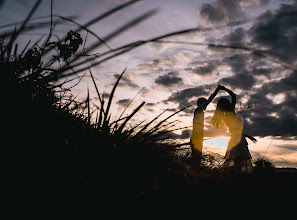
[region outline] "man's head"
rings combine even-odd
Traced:
[[[197,101],[197,105],[198,107],[203,104],[206,100],[205,98],[199,98]]]

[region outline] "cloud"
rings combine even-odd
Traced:
[[[222,61],[222,63],[229,65],[234,73],[243,73],[247,72],[246,68],[246,64],[247,64],[251,57],[249,53],[238,53],[224,58]]]
[[[259,89],[262,94],[266,94],[270,93],[274,95],[276,95],[280,93],[286,93],[287,97],[290,94],[295,94],[296,96],[297,90],[297,71],[295,71],[288,74],[286,75],[282,78],[278,80],[271,81],[262,85],[261,89]]]
[[[233,31],[223,37],[223,41],[228,45],[237,46],[245,46],[245,42],[246,36],[244,28],[240,27],[238,27]]]
[[[237,3],[242,7],[249,7],[254,6],[258,7],[266,5],[269,3],[269,0],[247,0],[249,1],[245,0],[236,0]]]
[[[247,73],[244,73],[240,74],[235,74],[234,76],[222,78],[219,82],[218,84],[231,87],[232,89],[238,88],[242,90],[251,90],[256,81],[253,76]]]
[[[266,136],[272,136],[277,135],[286,138],[293,136],[296,138],[297,132],[297,116],[296,112],[297,88],[297,74],[294,72],[288,76],[280,80],[271,81],[266,83],[261,87],[254,90],[252,94],[249,96],[249,100],[255,107],[244,113],[244,118],[248,119],[245,124],[246,129],[250,131],[253,135]],[[283,98],[277,102],[275,101],[275,97],[278,97],[280,94]]]
[[[132,100],[128,98],[129,99],[119,99],[121,100],[117,101],[117,105],[118,104],[122,106],[125,106]]]
[[[118,85],[120,87],[138,88],[139,88],[139,86],[131,80],[129,76],[125,75],[127,76],[124,75],[124,77],[123,75]],[[119,79],[117,78],[121,75],[119,74],[114,74],[113,77],[117,79]]]
[[[155,59],[145,63],[139,64],[138,63],[138,68],[145,72],[149,72],[151,74],[152,72],[156,73],[160,73],[165,71],[168,70],[172,69],[172,65],[176,62],[175,61],[174,57],[163,57],[165,58]]]
[[[160,53],[165,51],[172,46],[171,44],[161,43],[155,42],[153,42],[149,44],[150,48],[156,51],[160,52]]]
[[[226,56],[226,57],[222,59],[220,65],[230,66],[231,68],[232,75],[220,79],[218,83],[222,85],[227,86],[233,89],[237,88],[243,90],[249,90],[253,88],[253,87],[256,82],[253,72],[251,72],[251,68],[255,68],[252,62],[253,58],[252,54],[246,53],[237,53],[239,54],[234,54],[230,56]]]
[[[236,1],[224,0],[217,0],[216,2],[212,3],[207,3],[203,4],[199,13],[200,17],[200,25],[208,27],[211,26],[216,26],[228,24],[228,23],[243,19],[245,16],[244,12],[241,9],[240,5],[235,2]]]
[[[233,90],[235,88],[241,88],[241,93],[237,94],[237,100],[236,111],[243,120],[244,122],[244,131],[250,135],[266,137],[267,136],[278,136],[287,139],[293,137],[297,138],[297,115],[296,111],[297,89],[297,75],[295,72],[284,78],[266,82],[262,87],[243,89],[254,82],[248,83],[246,82],[250,79],[243,77],[247,77],[250,75],[238,75],[227,78],[223,78],[222,81],[230,80],[227,82],[233,86],[227,86]],[[201,86],[184,89],[174,93],[163,102],[170,102],[177,103],[180,108],[191,104],[194,105],[185,112],[189,114],[192,114],[196,105],[196,100],[200,97],[208,97],[216,85],[209,84]],[[244,112],[240,114],[240,107],[239,103],[243,101]],[[273,99],[281,94],[282,99],[277,102]],[[221,96],[220,92],[218,96],[213,102],[216,103]],[[206,125],[205,130],[213,130],[210,126]],[[217,135],[219,131],[214,131],[209,135]],[[252,107],[247,110],[246,111],[247,103]]]
[[[262,48],[268,50],[272,53],[278,56],[280,60],[290,63],[295,60],[296,60],[297,56],[296,52],[297,48],[297,32],[296,28],[297,18],[297,1],[293,4],[280,4],[278,8],[274,12],[270,10],[266,11],[260,15],[254,25],[248,30],[248,34],[251,39],[252,46],[256,48]]]
[[[157,84],[165,87],[169,87],[174,86],[180,84],[182,84],[183,81],[181,77],[179,77],[177,72],[170,72],[166,74],[158,77],[156,78],[155,83],[157,83]]]
[[[238,97],[237,112],[239,111],[239,102],[250,103],[253,107],[239,115],[244,121],[244,128],[247,133],[257,136],[278,136],[286,139],[292,137],[297,138],[297,116],[296,111],[297,89],[297,71],[289,68],[283,64],[288,64],[292,65],[297,63],[297,31],[296,27],[297,19],[297,2],[290,4],[281,4],[274,10],[268,10],[258,16],[254,23],[249,26],[239,27],[219,39],[216,43],[241,47],[247,47],[264,50],[268,52],[269,56],[259,56],[251,51],[226,49],[216,50],[212,50],[212,55],[218,55],[223,56],[218,65],[230,66],[231,75],[224,77],[219,80],[219,84],[225,85],[232,90],[239,91]],[[223,10],[216,15],[212,14],[219,10],[218,6],[221,1],[217,1],[209,6],[209,17],[204,18],[208,25],[218,25],[223,23],[217,20],[221,19],[226,23],[232,20],[225,16]],[[254,1],[250,4],[246,4],[242,1],[236,1],[241,7],[260,6],[266,4],[268,1]]]
[[[210,88],[214,88],[214,86],[208,85],[203,85],[203,86],[188,88],[182,90],[174,93],[164,102],[171,102],[179,104],[179,108],[182,108],[186,106],[191,104],[195,105],[199,97],[205,97],[209,95]]]
[[[203,77],[207,76],[211,76],[217,74],[218,74],[217,67],[217,65],[212,62],[206,62],[208,63],[203,63],[198,65],[186,68],[187,71],[191,71],[193,73]]]
[[[204,40],[218,44],[252,48],[256,50],[266,50],[269,55],[265,56],[259,56],[252,51],[227,48],[213,50],[204,57],[201,53],[197,54],[176,48],[166,50],[167,57],[154,60],[142,66],[149,72],[158,74],[154,82],[165,89],[183,82],[183,87],[170,95],[164,100],[162,104],[177,104],[179,109],[190,104],[194,105],[185,111],[191,117],[196,106],[196,102],[199,97],[209,97],[218,83],[224,85],[237,93],[238,102],[236,108],[237,113],[244,120],[244,130],[249,134],[256,136],[272,136],[277,135],[285,140],[292,136],[297,140],[297,117],[296,113],[297,87],[297,71],[282,64],[297,65],[297,3],[288,3],[276,5],[276,9],[271,9],[261,14],[254,20],[249,23],[235,27],[222,29],[220,34],[211,32],[203,33]],[[200,24],[207,27],[224,25],[246,18],[245,9],[258,6],[256,14],[261,10],[260,6],[268,5],[269,0],[253,0],[249,1],[237,0],[232,1],[218,0],[211,3],[203,4],[200,11]],[[193,87],[193,78],[198,75],[203,77],[208,76],[210,78],[203,78],[204,85]],[[253,107],[240,114],[240,102],[245,110],[248,103]],[[181,69],[192,77],[188,83],[186,77],[182,76]],[[205,129],[211,130],[212,125],[207,124]],[[217,97],[213,103],[217,103]]]

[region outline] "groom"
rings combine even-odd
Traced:
[[[193,128],[191,138],[190,140],[192,153],[192,158],[193,162],[196,166],[200,166],[201,164],[201,159],[203,142],[204,134],[204,111],[208,105],[214,98],[217,94],[221,88],[220,84],[218,86],[214,92],[208,99],[202,98],[202,97],[197,100],[197,107],[194,112],[193,124]]]

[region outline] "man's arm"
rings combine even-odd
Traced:
[[[204,103],[200,106],[199,105],[199,109],[203,109],[207,107],[208,105],[214,98],[217,94],[221,88],[221,87],[219,84],[218,87],[216,89]]]

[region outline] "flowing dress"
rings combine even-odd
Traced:
[[[238,165],[243,169],[241,170],[250,172],[252,168],[251,159],[251,155],[248,148],[248,144],[242,131],[243,125],[242,121],[239,117],[232,113],[229,113],[225,118],[226,125],[227,125],[231,134],[231,135],[226,152],[225,158],[226,160],[224,166],[231,166]]]

